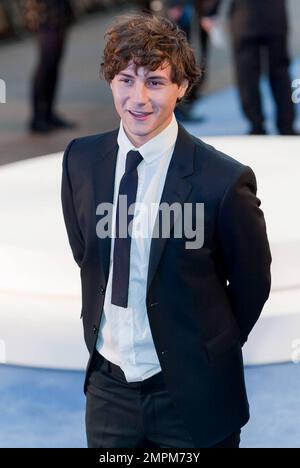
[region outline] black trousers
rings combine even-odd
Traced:
[[[34,120],[48,120],[53,114],[53,109],[59,75],[60,64],[63,54],[66,34],[65,31],[42,29],[36,34],[39,48],[39,59],[33,76],[32,85],[32,112]]]
[[[124,374],[121,368],[111,363],[95,351],[87,388],[86,401],[86,428],[88,448],[196,448],[193,441],[178,413],[170,397],[165,385],[163,373],[161,372],[141,382],[127,382]],[[240,440],[240,430],[216,445],[212,448],[238,448]]]
[[[199,65],[202,71],[202,75],[198,83],[193,87],[189,93],[185,98],[185,102],[192,104],[200,97],[205,83],[207,79],[207,67],[209,51],[209,36],[207,32],[201,27],[200,22],[201,17],[197,15],[198,23],[198,31],[200,46],[200,61]],[[186,33],[188,41],[191,43],[192,37],[192,22],[189,22],[186,18],[185,21],[184,22],[182,18],[178,23],[179,27]]]
[[[290,133],[293,128],[294,114],[294,108],[291,96],[291,82],[289,74],[289,59],[287,47],[287,35],[285,34],[262,37],[243,37],[233,31],[233,45],[237,84],[239,92],[242,108],[253,129],[258,129],[264,126],[264,118],[260,91],[259,87],[261,72],[265,71],[269,78],[270,85],[276,108],[276,124],[280,134]]]

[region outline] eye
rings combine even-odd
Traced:
[[[153,80],[149,82],[151,83],[150,84],[154,87],[158,87],[156,86],[162,85],[162,83],[158,81],[154,80]]]
[[[120,81],[126,83],[124,84],[129,84],[133,81],[131,79],[127,78],[122,78],[124,79],[120,79]]]

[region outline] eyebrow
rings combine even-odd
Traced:
[[[164,76],[154,75],[149,75],[151,76],[146,76],[147,79],[156,79],[166,81],[168,81],[167,78],[163,77]],[[120,72],[119,75],[121,75],[125,77],[131,78],[135,78],[135,75],[127,74],[129,73]]]
[[[118,74],[129,78],[134,78],[134,76],[123,72],[121,72]]]
[[[149,75],[151,76],[147,76],[147,78],[152,79],[157,79],[161,80],[168,81],[168,79],[162,76],[156,75]]]

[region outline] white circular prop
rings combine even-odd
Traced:
[[[72,257],[63,221],[60,196],[62,152],[7,165],[0,168],[0,214],[1,218],[0,241],[0,361],[12,364],[40,367],[68,369],[85,369],[88,355],[84,342],[80,317],[81,303],[80,272]],[[208,137],[205,141],[253,168],[258,184],[258,196],[262,201],[273,258],[272,267],[272,291],[261,317],[244,348],[245,364],[264,364],[291,360],[300,341],[300,221],[298,204],[300,200],[300,139],[296,137]]]

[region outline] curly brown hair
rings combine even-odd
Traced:
[[[171,81],[180,86],[186,78],[189,84],[186,92],[186,96],[195,84],[200,80],[202,73],[196,62],[194,51],[188,42],[185,32],[180,29],[177,25],[168,19],[163,17],[159,17],[149,14],[132,14],[118,17],[115,22],[105,33],[106,43],[103,58],[100,69],[100,76],[110,83],[117,74],[128,66],[128,63],[132,61],[135,67],[135,73],[139,67],[146,67],[150,72],[168,63],[171,67]]]

